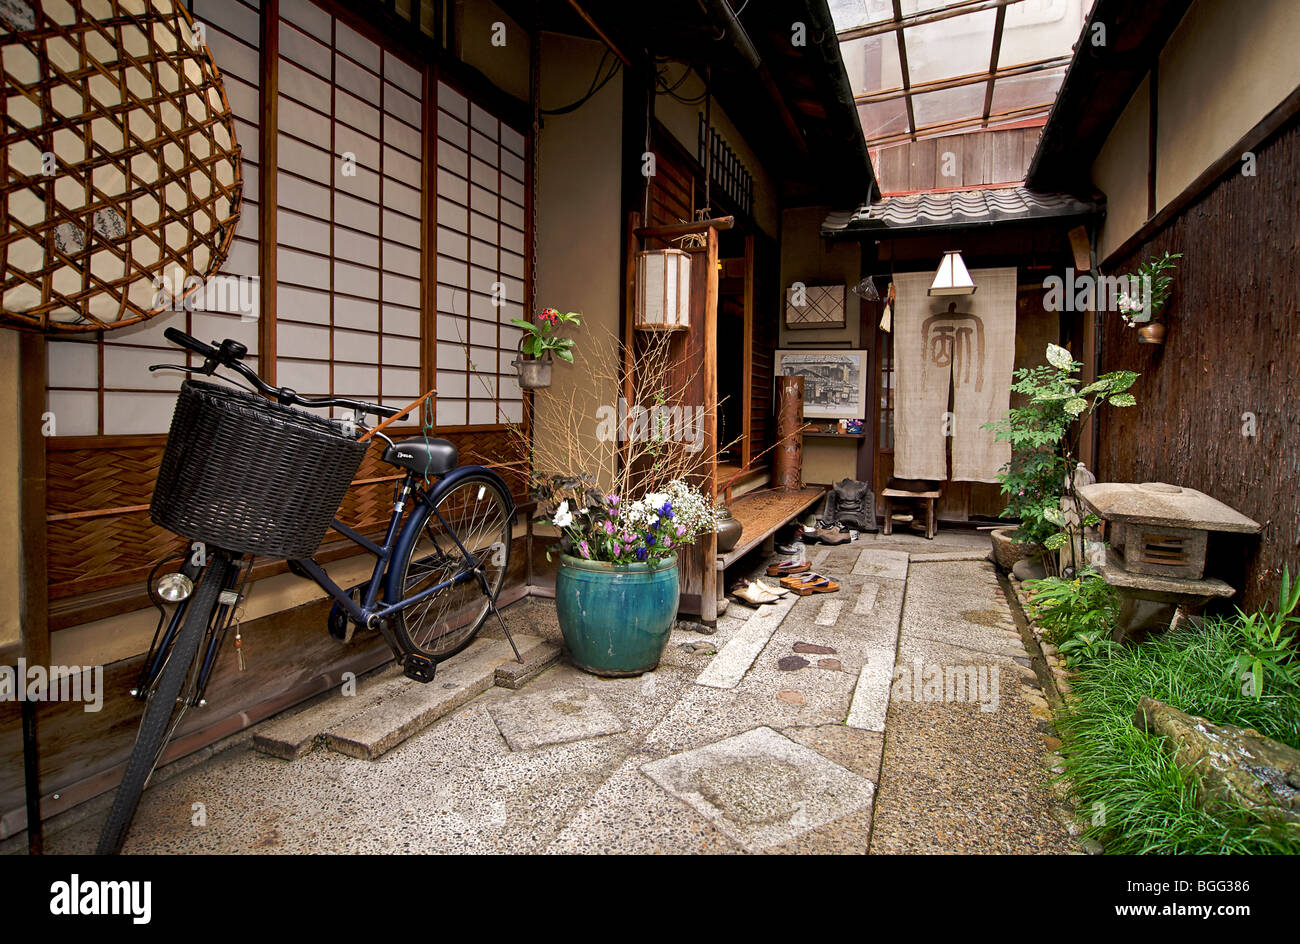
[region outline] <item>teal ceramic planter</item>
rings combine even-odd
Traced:
[[[556,604],[559,623],[573,663],[586,671],[603,676],[632,676],[655,669],[666,647],[677,612],[679,597],[679,574],[675,555],[652,570],[648,564],[617,565],[561,555],[556,584]]]

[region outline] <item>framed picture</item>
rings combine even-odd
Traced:
[[[846,326],[845,306],[845,285],[805,285],[795,282],[786,290],[785,323],[786,329],[827,329],[842,328]]]
[[[779,376],[799,375],[804,377],[804,417],[840,419],[860,419],[866,416],[866,384],[868,365],[868,352],[864,350],[822,349],[818,350],[801,350],[781,349],[776,351],[775,374]]]

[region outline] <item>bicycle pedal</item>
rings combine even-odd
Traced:
[[[404,673],[407,677],[422,683],[428,683],[434,680],[437,663],[421,654],[411,653],[406,656],[403,667]]]

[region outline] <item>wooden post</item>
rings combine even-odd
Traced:
[[[706,292],[702,326],[703,332],[704,407],[706,420],[705,443],[710,457],[703,492],[711,501],[717,498],[717,311],[719,295],[718,265],[719,249],[718,229],[710,227],[706,235]],[[717,533],[709,533],[703,543],[703,566],[700,608],[702,621],[708,626],[716,622],[718,608],[717,593]]]
[[[742,394],[742,423],[741,468],[747,468],[753,457],[752,437],[753,362],[754,278],[754,235],[746,234],[744,253],[743,343]]]
[[[45,337],[24,331],[19,338],[19,381],[20,517],[21,545],[18,558],[23,561],[22,595],[19,607],[21,652],[29,664],[47,666],[51,663],[48,621],[46,440],[43,430],[47,376],[47,354]],[[24,701],[22,706],[27,818],[29,853],[38,855],[44,850],[40,808],[38,703]]]

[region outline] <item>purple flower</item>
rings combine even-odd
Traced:
[[[606,502],[611,507],[617,507],[619,503],[619,496],[612,493],[606,496]]]
[[[636,555],[637,559],[641,561],[645,560],[647,553],[646,549],[642,547],[638,547],[636,550]]]
[[[622,555],[623,551],[622,545],[615,541],[612,546],[612,552],[615,557]]]
[[[603,524],[604,530],[607,535],[611,535],[615,532],[615,527],[612,521],[606,520]]]
[[[672,546],[672,537],[665,537],[663,543],[663,547],[666,549]]]
[[[630,545],[635,542],[636,538],[633,534],[625,532],[622,536],[623,542]]]
[[[686,527],[683,525],[678,525],[676,529],[676,534],[679,538],[684,536],[686,532]]]
[[[671,519],[673,516],[673,511],[671,501],[666,501],[660,509],[660,514],[667,518]]]
[[[590,551],[588,543],[586,540],[580,542],[578,546],[581,551],[584,558],[590,558]]]
[[[646,542],[648,546],[654,546],[656,538],[654,534],[647,534],[646,538]]]

